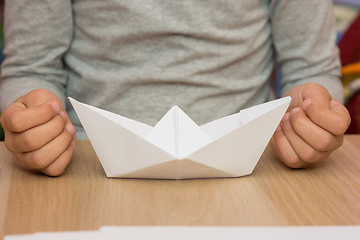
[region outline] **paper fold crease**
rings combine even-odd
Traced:
[[[136,121],[77,101],[69,97],[72,104],[83,126],[108,177],[133,178],[147,178],[170,179],[225,177],[233,177],[247,175],[252,172],[291,101],[290,96],[242,110],[238,113],[199,126],[177,106],[172,107],[166,115],[153,127]]]

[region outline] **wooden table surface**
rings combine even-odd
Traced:
[[[47,231],[95,230],[104,225],[183,225],[232,226],[249,225],[258,226],[315,225],[360,225],[360,135],[347,135],[342,147],[333,153],[328,161],[311,168],[300,170],[291,170],[280,163],[270,148],[267,148],[252,174],[245,177],[221,179],[163,180],[123,179],[110,179],[106,176],[89,141],[78,141],[72,161],[63,176],[53,178],[23,170],[13,164],[12,156],[6,149],[3,143],[0,143],[0,240],[3,235]]]

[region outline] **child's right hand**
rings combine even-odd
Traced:
[[[75,146],[76,130],[70,121],[65,109],[59,97],[49,91],[43,89],[39,89],[31,92],[20,98],[5,109],[1,116],[1,123],[5,132],[5,145],[9,151],[13,153],[18,163],[23,167],[40,171],[50,176],[57,176],[61,175],[70,161]]]

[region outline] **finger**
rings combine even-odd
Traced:
[[[291,124],[291,122],[289,118],[282,120],[281,126],[283,130],[284,134],[293,148],[300,160],[307,163],[312,163],[319,162],[325,159],[329,154],[328,152],[324,152],[318,151],[312,147],[299,136],[294,130]]]
[[[63,132],[67,119],[67,118],[64,112],[60,112],[59,114],[47,122],[43,124],[30,129],[21,133],[12,133],[12,137],[7,138],[8,143],[7,144],[9,150],[13,152],[31,152],[39,149],[44,146],[57,136]]]
[[[349,114],[347,110],[343,105],[333,98],[332,98],[330,102],[330,108],[325,107],[321,105],[316,101],[312,99],[305,100],[302,107],[306,114],[311,120],[313,122],[322,128],[334,135],[339,135],[344,134],[350,123],[350,118]]]
[[[337,148],[341,145],[342,140],[342,136],[335,136],[326,130],[322,128],[316,124],[306,115],[302,109],[297,107],[291,110],[290,115],[291,124],[295,132],[306,142],[312,147],[316,150],[324,152],[331,151]]]
[[[19,99],[20,101],[24,102],[25,105],[29,107],[38,105],[55,100],[59,102],[60,103],[61,101],[59,97],[50,91],[45,89],[41,89],[40,87],[40,89],[36,89],[31,91]],[[61,104],[60,104],[61,106],[63,105]]]
[[[302,92],[304,101],[306,101],[308,99],[312,99],[314,100],[321,105],[329,109],[330,105],[331,96],[326,88],[318,84],[314,83],[310,83],[305,85],[306,87]]]
[[[12,104],[7,108],[5,109],[1,116],[0,121],[1,119],[1,124],[5,132],[9,130],[9,125],[11,128],[11,125],[18,125],[15,123],[16,124],[12,124],[8,123],[10,118],[13,114],[14,112],[21,111],[26,109],[26,107],[23,103],[19,102],[17,102]]]
[[[341,119],[338,119],[337,122],[338,125],[334,127],[334,129],[333,134],[337,135],[344,134],[345,132],[348,128],[350,124],[351,120],[350,114],[348,110],[344,105],[339,102],[334,98],[333,97],[330,103],[330,109],[335,112],[339,114],[341,117]]]
[[[10,106],[4,111],[2,120],[3,127],[9,131],[15,132],[19,133],[39,125],[43,124],[51,119],[60,112],[60,107],[59,105],[55,100],[47,103],[27,108],[23,104],[19,102],[15,103]]]
[[[53,162],[50,165],[43,169],[42,170],[43,173],[49,176],[58,176],[62,174],[65,171],[66,167],[69,163],[73,154],[73,153],[75,146],[75,138],[74,138],[66,150]]]
[[[279,125],[273,136],[272,145],[273,148],[282,162],[288,166],[294,168],[298,168],[305,167],[306,165],[299,157],[294,150],[292,146],[286,137],[283,131],[281,126]],[[285,118],[287,118],[286,113],[284,117]]]
[[[44,169],[57,159],[67,148],[75,136],[75,128],[73,125],[67,124],[63,132],[43,147],[35,151],[22,154],[22,160],[26,166],[28,166],[33,169]]]

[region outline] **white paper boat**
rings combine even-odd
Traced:
[[[72,104],[108,177],[133,178],[179,179],[194,178],[235,177],[251,174],[267,145],[271,137],[291,102],[290,96],[242,110],[238,113],[199,126],[192,120],[177,106],[172,107],[154,127],[124,117],[77,101],[69,97]]]

